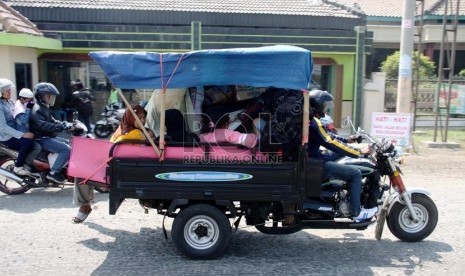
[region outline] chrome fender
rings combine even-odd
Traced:
[[[405,205],[402,199],[400,194],[396,191],[387,196],[382,206],[378,212],[377,217],[377,223],[375,231],[375,236],[377,240],[380,240],[382,236],[384,225],[386,220],[386,216],[390,213],[392,207],[397,201],[401,204]],[[411,198],[413,194],[419,194],[430,195],[431,193],[427,190],[420,188],[413,188],[406,191],[409,198]]]
[[[401,204],[405,205],[405,204],[401,198],[401,197],[398,191],[391,193],[386,199],[383,205],[383,207],[387,208],[387,214],[389,214],[391,209],[395,202],[399,202]],[[432,193],[427,190],[422,188],[411,188],[406,191],[410,199],[412,196],[412,194],[420,194],[429,195]]]

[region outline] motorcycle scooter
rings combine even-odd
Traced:
[[[362,190],[361,201],[365,206],[371,204],[379,205],[378,212],[372,219],[357,223],[350,219],[350,207],[347,183],[340,180],[324,181],[321,185],[321,192],[318,198],[308,198],[301,203],[294,212],[284,211],[282,205],[265,204],[259,208],[260,212],[253,212],[245,218],[251,221],[260,232],[267,234],[289,234],[304,229],[312,228],[319,229],[348,229],[365,230],[368,226],[376,223],[376,238],[381,239],[385,221],[392,234],[402,241],[411,242],[421,241],[430,235],[434,230],[438,221],[438,211],[434,202],[429,196],[429,192],[420,188],[407,189],[402,179],[400,167],[396,164],[403,160],[398,155],[395,145],[391,141],[383,139],[377,140],[359,128],[355,134],[358,142],[367,141],[373,153],[361,158],[344,157],[336,161],[341,164],[357,166],[362,174]],[[295,216],[295,224],[290,226],[278,225],[289,215]],[[355,129],[351,121],[346,118],[346,124],[350,125]]]
[[[104,110],[101,114],[102,118],[95,124],[93,132],[97,138],[106,138],[110,136],[118,127],[124,114],[125,109],[116,104],[113,105],[105,106]]]
[[[47,179],[46,176],[49,171],[51,166],[56,159],[57,154],[43,151],[39,154],[33,162],[35,172],[24,176],[20,176],[13,173],[13,168],[18,155],[18,151],[9,148],[1,144],[0,145],[0,191],[9,195],[23,194],[30,189],[35,188],[62,188],[66,185],[74,185],[74,178],[67,176],[67,170],[68,164],[64,165],[63,172],[67,177],[67,182],[63,184],[57,184]],[[77,119],[76,111],[73,115],[73,121],[70,133],[73,136],[77,136],[90,138],[94,138],[92,134],[87,134],[87,127]],[[105,189],[96,187],[96,190],[102,192],[106,192]]]

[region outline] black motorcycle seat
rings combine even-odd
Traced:
[[[345,183],[345,181],[337,179],[334,179],[330,180],[325,180],[322,184],[322,189],[326,188],[335,187],[342,187]]]

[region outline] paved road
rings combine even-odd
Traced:
[[[232,236],[231,244],[222,258],[208,261],[192,261],[179,255],[170,239],[164,240],[161,218],[153,212],[146,215],[134,200],[125,201],[115,217],[108,215],[107,195],[98,193],[93,212],[85,224],[75,225],[70,222],[77,209],[71,204],[72,186],[59,190],[33,190],[23,195],[9,196],[0,193],[0,275],[284,275],[463,275],[465,271],[465,222],[463,215],[465,208],[465,151],[458,151],[431,149],[420,155],[407,156],[403,169],[406,175],[407,187],[417,186],[429,189],[439,209],[440,220],[435,232],[423,242],[413,243],[400,242],[390,234],[387,228],[381,241],[374,239],[374,227],[361,231],[337,230],[305,230],[288,236],[267,236],[245,226]],[[166,224],[169,233],[171,219]]]

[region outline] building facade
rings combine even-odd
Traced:
[[[421,32],[421,45],[422,53],[435,62],[438,69],[441,43],[443,35],[443,24],[445,19],[445,23],[447,29],[451,29],[456,15],[458,20],[456,43],[455,47],[456,51],[456,60],[454,70],[455,74],[465,68],[465,0],[410,0],[416,2],[416,7],[414,21],[415,29],[414,44],[414,50],[419,49],[420,34]],[[367,58],[367,64],[366,73],[377,72],[382,62],[389,55],[400,49],[401,29],[404,1],[394,0],[339,0],[339,2],[348,5],[355,5],[359,8],[366,14],[367,22],[367,30],[373,34],[373,46],[371,54]],[[451,49],[451,44],[453,40],[452,33],[448,33],[448,38],[445,44],[445,49]]]
[[[41,31],[31,22],[19,13],[4,3],[0,1],[0,59],[3,63],[0,67],[0,77],[9,79],[17,85],[17,92],[24,87],[32,89],[34,84],[38,82],[39,78],[38,65],[38,51],[61,50],[61,41],[45,37]],[[14,99],[18,95],[12,95]]]
[[[335,1],[321,0],[302,0],[282,1],[272,0],[252,1],[234,0],[203,1],[185,0],[173,1],[163,0],[159,1],[141,0],[128,1],[106,0],[93,2],[69,1],[48,1],[44,0],[20,1],[4,1],[35,23],[40,30],[48,37],[61,40],[63,48],[59,50],[43,50],[38,53],[38,62],[41,79],[55,83],[64,94],[61,103],[66,104],[70,95],[69,83],[78,77],[96,91],[103,91],[108,88],[105,77],[99,68],[88,56],[88,52],[102,50],[180,52],[193,50],[244,47],[254,47],[278,44],[287,44],[302,47],[312,51],[315,65],[313,75],[314,80],[323,89],[331,91],[337,100],[333,115],[338,124],[342,115],[351,114],[357,122],[360,118],[360,110],[364,71],[365,56],[371,52],[372,34],[366,31],[366,16],[359,10],[342,5]]]

